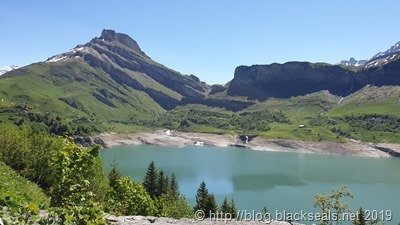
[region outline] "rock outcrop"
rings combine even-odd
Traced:
[[[276,225],[298,225],[298,223],[292,223],[281,221],[240,221],[236,220],[226,221],[223,219],[218,220],[220,221],[215,221],[208,219],[201,220],[201,221],[193,219],[180,219],[164,218],[144,216],[122,216],[118,217],[114,216],[109,216],[107,219],[107,225],[146,225],[150,224],[161,225],[167,225],[171,224],[178,225],[212,225],[216,224],[239,225],[265,224]]]
[[[359,90],[367,85],[381,86],[386,85],[400,85],[400,59],[386,64],[382,66],[370,67],[360,70],[352,70],[348,68],[337,65],[333,65],[321,63],[297,62],[290,62],[282,64],[278,64],[245,66],[240,66],[236,68],[234,78],[228,87],[227,94],[233,96],[245,96],[254,99],[265,99],[272,97],[285,98],[313,93],[323,90],[327,90],[332,94],[340,96],[346,96]]]
[[[380,52],[367,60],[356,60],[353,58],[341,61],[338,65],[333,65],[325,63],[293,62],[289,62],[282,64],[275,63],[267,65],[240,66],[236,68],[234,78],[229,84],[227,94],[233,96],[244,96],[255,99],[265,99],[272,97],[285,98],[313,93],[323,90],[327,90],[332,94],[340,96],[346,96],[359,90],[367,85],[381,86],[388,85],[400,85],[400,41],[384,52]]]

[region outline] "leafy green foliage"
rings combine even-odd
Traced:
[[[23,176],[38,184],[50,195],[52,206],[61,207],[57,212],[60,224],[76,223],[77,224],[102,224],[104,220],[103,215],[102,208],[100,204],[107,190],[107,182],[103,173],[101,161],[98,155],[99,148],[84,149],[80,148],[64,139],[50,136],[44,132],[37,132],[26,127],[20,128],[9,126],[2,126],[0,129],[0,156],[2,161]],[[10,193],[4,197],[3,205],[10,209],[14,216],[22,216],[26,218],[30,215],[32,216],[36,215],[32,210],[36,204],[29,199],[16,197],[13,193],[19,193],[14,190],[10,191],[5,191],[4,194]],[[17,209],[27,209],[24,211],[15,211],[14,208]],[[26,191],[27,196],[31,191]],[[32,199],[36,195],[32,193]],[[48,206],[48,199],[45,205]]]
[[[92,148],[87,151],[77,147],[76,145],[70,144],[66,144],[61,151],[57,152],[54,157],[56,159],[51,163],[55,171],[54,175],[56,180],[59,181],[51,188],[52,204],[58,206],[65,206],[72,205],[76,202],[79,202],[83,194],[90,198],[91,193],[88,189],[90,183],[88,179],[89,171],[93,163],[93,159],[98,156],[99,148]]]
[[[45,130],[49,133],[57,135],[86,135],[91,133],[95,131],[99,131],[96,127],[85,118],[74,119],[71,121],[67,121],[61,118],[59,115],[55,116],[52,115],[48,112],[44,113],[34,112],[31,107],[26,104],[22,105],[17,105],[13,108],[8,110],[15,117],[10,117],[10,121],[11,119],[15,125],[20,126],[25,124]]]
[[[91,191],[90,178],[95,167],[95,161],[98,157],[99,152],[99,148],[97,147],[86,150],[80,148],[73,144],[67,143],[63,147],[63,149],[55,154],[52,166],[55,172],[54,177],[57,182],[50,189],[52,205],[66,209],[62,214],[61,217],[63,221],[70,222],[76,221],[77,224],[105,224],[102,212],[102,207],[96,202],[94,196],[96,195]]]
[[[186,131],[193,131],[191,130],[202,132],[201,127],[209,127],[204,132],[211,132],[220,130],[222,133],[226,133],[228,129],[231,130],[242,133],[253,132],[264,132],[270,129],[269,124],[274,122],[279,123],[288,123],[289,121],[285,114],[281,112],[273,112],[268,110],[256,111],[248,111],[236,113],[205,107],[190,105],[192,106],[179,107],[165,114],[153,122],[152,126],[157,126],[166,127],[172,129],[180,129]]]
[[[116,184],[108,194],[108,198],[105,210],[116,215],[152,215],[156,214],[156,208],[153,200],[147,192],[145,188],[139,183],[132,181],[129,177],[125,177],[118,180]]]
[[[188,204],[184,196],[176,195],[172,193],[166,193],[162,195],[161,195],[158,200],[159,216],[165,217],[169,217],[177,219],[184,218],[191,218],[193,217],[193,213],[192,209]]]
[[[332,133],[338,134],[336,135],[341,136],[349,138],[350,137],[350,133],[343,130],[339,128],[334,127],[331,129]]]
[[[191,208],[188,204],[184,196],[180,195],[179,185],[177,180],[175,174],[172,174],[168,185],[167,186],[165,191],[161,194],[157,200],[158,206],[159,215],[165,217],[170,217],[178,219],[181,218],[193,218],[193,212]],[[160,179],[163,176],[159,176],[159,181]],[[165,182],[169,182],[165,180]]]
[[[235,115],[231,118],[230,123],[235,126],[238,130],[242,129],[243,133],[247,133],[251,131],[267,131],[271,128],[267,125],[273,122],[280,123],[289,123],[289,120],[285,114],[281,112],[272,112],[268,110],[261,111],[256,111],[239,113],[238,115]]]
[[[53,182],[52,178],[54,174],[50,165],[52,160],[51,155],[60,150],[63,144],[63,140],[58,138],[51,137],[47,134],[43,132],[36,132],[26,127],[20,129],[12,126],[2,126],[0,129],[0,144],[3,148],[0,148],[0,159],[12,168],[17,171],[25,177],[37,183],[45,189],[51,186]]]
[[[382,131],[396,133],[400,133],[400,117],[396,116],[383,115],[371,114],[365,114],[361,115],[356,115],[346,116],[345,119],[347,123],[351,126],[353,131],[357,131],[359,129],[363,129],[367,131]]]
[[[333,221],[329,221],[329,219],[333,219],[335,218],[330,218],[328,217],[329,211],[333,212],[337,215],[336,220],[336,224],[341,224],[341,220],[343,213],[350,212],[351,212],[351,208],[350,207],[347,203],[343,202],[342,203],[342,198],[349,197],[349,198],[353,198],[353,194],[347,189],[348,188],[344,186],[336,190],[333,190],[331,194],[330,195],[323,193],[317,193],[314,198],[314,207],[321,209],[322,213],[322,217],[321,224],[324,225],[331,223]]]

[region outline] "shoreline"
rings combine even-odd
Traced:
[[[187,146],[199,145],[221,147],[239,147],[252,150],[263,151],[306,153],[328,154],[353,156],[376,157],[390,157],[400,153],[400,144],[382,143],[371,143],[352,140],[342,143],[338,142],[322,141],[318,142],[283,139],[265,139],[258,137],[252,138],[247,144],[236,135],[226,134],[220,134],[200,133],[175,131],[169,132],[159,130],[154,132],[144,132],[128,134],[108,133],[103,133],[90,137],[93,139],[102,142],[108,148],[123,145],[143,145],[141,144],[164,146],[171,146],[181,148]]]

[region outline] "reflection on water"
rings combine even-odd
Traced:
[[[274,173],[272,174],[250,174],[246,175],[234,176],[232,180],[235,191],[247,191],[245,190],[261,191],[267,189],[271,189],[277,186],[295,186],[304,185],[307,183],[302,182],[298,176],[293,176],[285,174]]]
[[[318,192],[328,192],[343,185],[347,185],[355,195],[355,199],[349,201],[354,208],[362,207],[369,209],[392,209],[396,222],[386,224],[398,224],[400,220],[400,169],[400,160],[392,158],[383,159],[311,154],[302,154],[254,151],[234,148],[190,147],[179,149],[170,147],[148,146],[119,146],[109,150],[104,150],[101,155],[107,171],[115,157],[123,175],[128,175],[138,181],[142,180],[150,161],[155,161],[158,168],[169,174],[175,173],[181,186],[181,193],[185,195],[189,202],[193,204],[196,191],[200,182],[204,180],[208,187],[209,191],[215,193],[219,204],[225,196],[234,198],[239,209],[260,210],[265,206],[271,210],[289,210],[298,211],[302,209],[308,211],[314,211],[313,204],[313,196]]]

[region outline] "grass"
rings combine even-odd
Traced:
[[[98,124],[105,123],[119,123],[123,124],[136,123],[140,121],[150,120],[164,112],[164,109],[145,93],[126,86],[122,86],[118,84],[102,71],[95,69],[84,63],[72,63],[65,65],[51,65],[43,63],[38,63],[30,66],[20,71],[16,71],[13,77],[2,77],[0,80],[0,110],[10,109],[19,104],[28,104],[34,112],[49,113],[62,117],[64,120],[72,122],[77,119],[81,118],[85,118]],[[108,94],[105,98],[116,107],[111,107],[98,100],[93,93],[102,94],[102,91]],[[72,101],[76,101],[79,108],[70,105],[60,99],[61,97]]]
[[[351,103],[340,106],[331,110],[327,115],[333,117],[340,117],[345,115],[358,114],[376,114],[389,115],[393,115],[397,116],[400,115],[400,102],[391,100],[390,101],[380,102],[374,102],[370,103],[362,104]]]
[[[29,181],[21,176],[16,172],[2,162],[0,162],[0,200],[6,197],[10,197],[14,200],[17,199],[27,203],[33,203],[39,206],[48,207],[50,203],[49,199],[44,193],[36,184]]]

